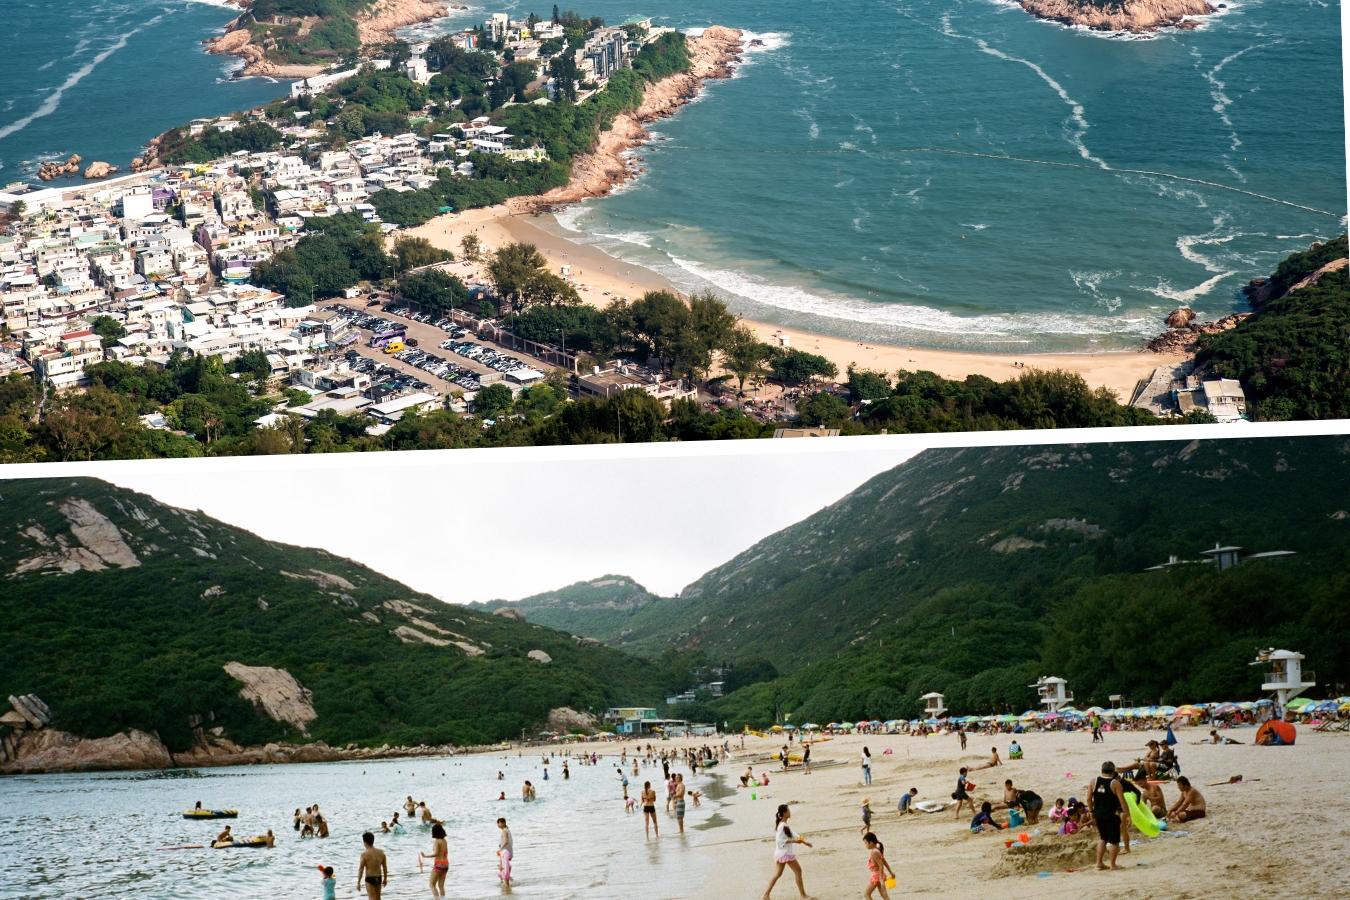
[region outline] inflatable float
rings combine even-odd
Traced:
[[[183,818],[191,820],[198,819],[233,819],[238,817],[238,810],[217,810],[195,809],[183,812]]]
[[[1131,821],[1141,833],[1150,838],[1157,837],[1163,829],[1162,825],[1149,808],[1142,803],[1137,795],[1131,792],[1125,792],[1125,798]]]
[[[211,845],[213,849],[248,848],[261,848],[267,846],[267,841],[265,837],[260,836],[248,839],[224,841],[214,841]]]

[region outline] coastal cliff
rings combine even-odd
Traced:
[[[1066,24],[1084,26],[1094,30],[1144,33],[1170,27],[1186,30],[1196,27],[1197,23],[1192,17],[1208,15],[1218,10],[1206,0],[1126,0],[1119,2],[1092,3],[1087,0],[1018,0],[1023,9],[1033,16]]]
[[[300,44],[317,29],[322,29],[327,22],[321,18],[286,18],[284,24],[276,19],[259,22],[250,14],[247,0],[238,3],[246,11],[227,25],[225,33],[205,41],[208,53],[234,55],[247,63],[238,76],[265,76],[277,78],[307,78],[321,73],[331,62],[331,51],[315,49],[311,54],[318,58],[311,62],[277,59],[278,38],[292,46]],[[381,44],[394,39],[395,29],[448,15],[447,6],[440,0],[376,0],[371,6],[349,17],[356,33],[359,45]],[[335,15],[346,16],[339,6]]]
[[[616,116],[610,129],[602,134],[595,150],[574,160],[570,182],[539,196],[513,198],[508,204],[512,212],[537,214],[593,197],[605,196],[616,187],[636,177],[640,169],[623,155],[649,138],[645,124],[670,116],[698,95],[705,81],[730,78],[742,48],[742,31],[721,26],[711,26],[699,37],[688,42],[691,66],[688,71],[675,74],[649,86],[638,109]]]

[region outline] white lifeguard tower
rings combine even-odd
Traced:
[[[925,702],[925,713],[927,718],[941,718],[943,714],[948,710],[945,704],[945,695],[938,692],[931,692],[923,695],[919,698]]]
[[[1036,689],[1041,702],[1046,708],[1046,712],[1057,712],[1062,708],[1070,704],[1074,699],[1072,694],[1067,691],[1067,680],[1054,676],[1042,676],[1036,683],[1030,686]]]
[[[1251,665],[1270,665],[1262,690],[1275,692],[1277,700],[1277,717],[1283,718],[1287,702],[1306,690],[1316,685],[1315,673],[1311,672],[1304,673],[1301,667],[1304,656],[1296,652],[1273,648],[1258,651],[1258,657]]]

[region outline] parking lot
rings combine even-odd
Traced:
[[[457,389],[473,393],[481,388],[483,375],[493,373],[540,377],[544,367],[525,362],[493,346],[479,342],[461,327],[447,319],[437,319],[425,314],[410,314],[405,308],[374,313],[336,304],[329,308],[350,313],[353,327],[360,329],[361,341],[346,353],[349,360],[359,358],[363,361],[361,371],[369,371],[374,382],[387,377],[394,383],[411,383],[416,390],[432,390],[445,394]],[[371,335],[392,325],[402,326],[415,344],[393,355],[368,346]],[[449,355],[436,352],[440,350],[449,351]]]

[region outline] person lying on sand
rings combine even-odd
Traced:
[[[1212,729],[1210,733],[1210,743],[1218,745],[1222,745],[1243,744],[1243,742],[1224,736],[1220,736],[1217,731]]]
[[[1206,817],[1206,803],[1201,793],[1197,788],[1193,787],[1186,777],[1182,776],[1177,778],[1176,783],[1181,790],[1181,796],[1177,802],[1167,813],[1168,820],[1178,823],[1182,823]]]
[[[972,771],[987,769],[1002,765],[998,750],[996,747],[991,748],[991,760],[980,766],[973,767]]]

